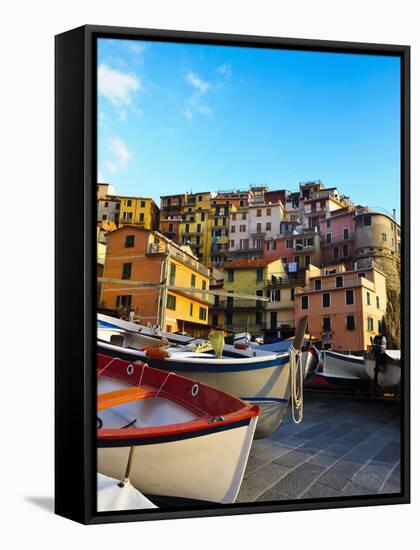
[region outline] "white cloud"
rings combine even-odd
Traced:
[[[124,168],[127,164],[131,157],[131,154],[125,144],[121,139],[116,137],[109,140],[109,150],[116,160],[115,164],[116,164],[118,168]]]
[[[193,116],[191,110],[187,109],[186,110],[185,109],[183,113],[184,117],[188,120],[191,120]]]
[[[198,90],[200,94],[204,94],[208,91],[210,87],[209,83],[201,79],[199,76],[192,72],[188,72],[186,76],[186,80],[196,89]]]
[[[138,91],[142,90],[142,85],[140,80],[135,75],[119,71],[111,68],[103,62],[98,69],[98,90],[101,95],[105,97],[116,107],[128,106],[132,106],[133,100],[133,95]]]
[[[222,75],[227,77],[230,76],[231,72],[231,66],[228,64],[225,63],[221,65],[216,69],[216,72]]]
[[[136,41],[131,41],[130,44],[130,48],[133,52],[137,54],[141,54],[146,50],[147,46],[146,44],[140,43]]]

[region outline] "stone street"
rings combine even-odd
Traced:
[[[381,402],[372,403],[346,395],[335,395],[306,391],[304,403],[304,421],[298,425],[293,424],[289,410],[283,423],[277,431],[269,437],[261,440],[254,440],[243,482],[236,502],[275,501],[297,499],[400,493],[400,424],[399,403]]]

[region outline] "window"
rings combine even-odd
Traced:
[[[261,311],[257,311],[256,314],[256,323],[257,325],[261,325],[262,323],[262,313]]]
[[[336,279],[336,287],[339,288],[343,287],[343,277],[341,276],[337,276]]]
[[[242,220],[246,220],[246,212],[243,212],[242,215]]]
[[[227,270],[228,282],[233,282],[234,280],[234,271],[232,270]]]
[[[324,293],[322,296],[322,304],[324,308],[329,307],[330,307],[330,294],[328,293]]]
[[[367,330],[371,332],[374,330],[373,325],[373,318],[369,317],[367,319]]]
[[[173,223],[169,223],[168,232],[171,233],[173,232]]]
[[[366,295],[366,301],[367,305],[371,305],[371,297],[370,292],[367,292]]]
[[[366,275],[363,271],[362,273],[359,273],[358,276],[361,277],[366,277]]]
[[[378,333],[381,333],[382,331],[382,325],[381,320],[378,320]]]
[[[172,326],[170,325],[166,325],[166,332],[171,333],[172,331]]]
[[[364,215],[363,221],[363,225],[366,226],[370,226],[371,224],[371,216],[369,215],[365,216]]]
[[[231,229],[231,233],[235,233],[236,231],[236,226],[234,225],[232,225],[230,229]]]
[[[270,292],[270,301],[273,302],[280,302],[281,300],[281,293],[280,289],[277,289]]]
[[[197,224],[196,231],[197,233],[201,233],[201,224]]]
[[[192,318],[193,314],[193,303],[190,303],[190,315]]]
[[[128,207],[132,206],[132,201],[131,200],[127,200],[126,204],[128,205],[126,206],[130,206]]]
[[[176,296],[169,294],[168,293],[167,300],[167,309],[174,310],[176,310]]]
[[[201,213],[201,221],[205,221],[205,213]]]
[[[141,208],[143,208],[145,207],[145,201],[141,201],[141,206],[140,204]]]
[[[256,281],[259,282],[263,281],[263,278],[264,270],[260,268],[256,270]]]
[[[236,221],[236,213],[232,213],[232,221]]]
[[[266,230],[269,231],[271,230],[271,222],[266,222]]]
[[[378,296],[376,296],[376,305],[377,309],[380,309],[380,297]]]
[[[302,310],[306,310],[308,309],[309,301],[309,297],[307,296],[302,296],[301,299],[301,308]]]
[[[326,236],[326,241],[327,243],[331,243],[332,239],[332,235],[331,233],[327,233]]]
[[[131,307],[132,297],[131,295],[121,295],[116,297],[116,306],[119,307],[124,307],[128,308]]]
[[[314,282],[314,289],[319,291],[320,289],[321,291],[321,279],[316,279]]]
[[[246,230],[246,226],[244,225],[240,225],[240,232],[245,232]]]
[[[199,202],[202,202],[202,197],[200,194],[198,198]]]
[[[217,307],[219,306],[220,302],[220,297],[219,295],[215,295],[214,300],[214,306]]]
[[[105,202],[104,205],[106,208],[110,205],[109,204],[108,202]]]
[[[202,280],[202,290],[206,290],[207,286],[207,284],[205,280]]]
[[[382,233],[382,241],[385,242],[387,241],[387,237],[386,233]]]
[[[293,246],[292,239],[287,239],[286,242],[286,248],[291,249]]]
[[[343,257],[348,257],[349,255],[348,249],[348,245],[343,245]]]
[[[205,321],[207,320],[207,311],[204,307],[200,307],[199,310],[199,319]]]
[[[261,223],[257,223],[256,226],[256,231],[257,233],[261,233],[262,229],[262,225]]]
[[[176,268],[176,264],[172,263],[170,265],[170,285],[174,285],[175,284]]]
[[[310,257],[309,255],[305,255],[305,266],[309,266],[310,264]]]
[[[349,238],[349,230],[348,228],[344,228],[343,231],[343,238],[344,240],[348,240]]]
[[[219,222],[218,224],[219,220],[220,219],[216,218],[214,224],[216,226],[220,225],[219,224]]]
[[[130,279],[131,277],[132,263],[125,263],[123,264],[122,275],[122,279]]]
[[[333,250],[333,257],[334,259],[338,259],[339,255],[339,249],[338,247],[334,247]]]
[[[188,233],[190,232],[190,224],[187,223],[185,227],[185,232]]]
[[[218,316],[217,314],[213,314],[212,317],[212,325],[214,326],[218,326]]]
[[[346,305],[353,305],[354,303],[354,291],[352,290],[347,290],[346,292],[346,296],[345,301]]]
[[[331,318],[329,317],[325,317],[323,318],[323,322],[322,331],[325,332],[330,332],[331,330]]]
[[[257,217],[261,217],[262,213],[262,210],[261,209],[257,209],[256,215]]]
[[[326,228],[329,229],[331,228],[331,220],[327,220],[326,223]]]
[[[349,330],[355,330],[355,317],[352,315],[348,315],[350,316],[346,316],[346,329]]]
[[[294,301],[295,297],[295,290],[293,287],[290,291],[290,297],[291,301]]]
[[[107,220],[107,215],[105,214],[106,215],[102,215],[102,220]]]
[[[231,312],[227,312],[226,315],[226,324],[228,325],[232,325],[233,323],[233,314]]]
[[[196,276],[197,275],[193,274],[191,276],[191,287],[194,288],[195,288],[196,284]]]
[[[144,213],[140,213],[140,222],[144,222]]]

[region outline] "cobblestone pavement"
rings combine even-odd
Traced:
[[[304,421],[296,426],[291,419],[289,410],[283,424],[270,437],[260,440],[254,440],[241,489],[236,502],[273,501],[297,499],[395,493],[400,492],[400,425],[399,404],[390,402],[371,403],[345,395],[336,395],[306,392],[304,406]]]

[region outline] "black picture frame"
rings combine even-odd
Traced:
[[[55,512],[64,517],[87,524],[242,514],[409,503],[410,499],[410,329],[410,229],[410,46],[207,33],[88,25],[57,35],[55,39],[55,115],[56,119],[55,180],[55,475]],[[135,511],[97,513],[96,508],[96,380],[95,372],[96,310],[96,215],[96,46],[96,39],[105,38],[134,38],[155,41],[178,42],[363,54],[401,57],[401,148],[402,304],[402,359],[404,366],[402,373],[403,398],[401,402],[401,458],[402,474],[400,494],[287,501],[276,503],[259,503],[189,507],[167,511]]]

